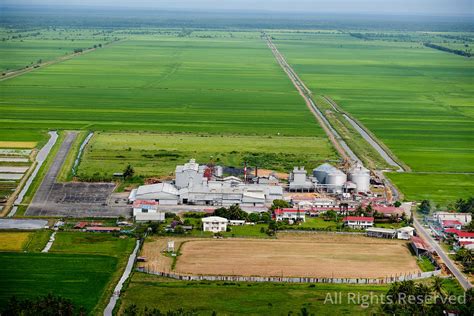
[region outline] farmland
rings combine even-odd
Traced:
[[[328,95],[337,102],[339,106],[353,115],[388,146],[395,155],[415,171],[436,172],[473,172],[474,161],[472,148],[474,129],[472,78],[474,65],[471,59],[425,47],[415,40],[404,41],[400,32],[391,38],[366,40],[353,37],[346,33],[333,32],[313,33],[309,32],[304,34],[274,32],[276,44],[315,95]],[[406,176],[412,179],[416,175],[397,175],[394,179],[402,188]],[[455,193],[456,187],[449,187],[448,196]],[[433,182],[439,180],[439,176],[433,175],[429,181]],[[460,182],[465,181],[465,175],[458,176]],[[464,187],[472,195],[472,188]],[[415,192],[407,192],[408,196],[413,196]],[[473,181],[472,174],[469,181]]]
[[[85,307],[88,311],[92,311],[96,305],[117,266],[117,259],[112,257],[68,254],[45,254],[23,253],[0,253],[0,263],[2,267],[0,277],[3,285],[0,289],[0,307],[3,307],[12,296],[19,298],[34,298],[41,294],[53,293],[72,300],[76,305]]]
[[[102,30],[92,29],[45,28],[32,30],[0,28],[0,54],[2,58],[0,62],[0,71],[5,72],[27,67],[39,63],[43,63],[65,55],[73,53],[75,49],[85,49],[112,40],[111,32]]]
[[[113,172],[121,172],[129,163],[133,166],[137,175],[146,177],[148,176],[169,175],[173,173],[176,165],[187,162],[191,158],[195,158],[198,162],[205,163],[210,161],[227,166],[242,168],[244,160],[253,166],[287,172],[295,165],[302,165],[311,170],[326,159],[330,158],[335,159],[336,155],[330,146],[329,141],[322,137],[288,137],[274,136],[268,137],[246,136],[229,136],[223,137],[210,134],[195,135],[183,134],[119,133],[97,133],[92,139],[87,147],[78,171],[78,177],[83,180],[92,177],[103,179],[111,178]]]
[[[135,239],[128,237],[121,238],[106,234],[100,234],[77,232],[60,232],[56,235],[56,239],[50,252],[62,253],[95,254],[108,255],[118,257],[126,257],[132,250],[135,243]]]
[[[33,234],[29,232],[0,232],[0,251],[21,251],[26,245]]]
[[[279,236],[278,240],[260,239],[236,239],[216,240],[194,239],[181,241],[180,252],[175,268],[177,272],[186,274],[219,275],[315,277],[383,277],[419,271],[415,260],[411,254],[406,242],[369,238],[362,236],[323,234],[309,235],[301,237],[291,234]],[[164,267],[162,260],[168,260],[153,257],[153,249],[161,249],[162,241],[157,240],[146,247],[147,257],[154,259],[148,263],[150,269],[163,269],[170,272],[171,267]]]
[[[135,304],[139,307],[158,308],[163,312],[174,310],[179,306],[186,310],[195,310],[201,315],[210,315],[214,311],[219,315],[268,315],[277,314],[286,315],[291,311],[296,315],[304,306],[312,313],[324,315],[330,314],[335,315],[365,315],[378,309],[377,304],[364,307],[359,304],[351,304],[346,298],[349,293],[359,293],[363,295],[369,294],[380,295],[386,293],[388,286],[337,285],[323,284],[310,285],[306,284],[249,283],[197,282],[183,282],[140,273],[134,273],[121,301],[121,311],[131,304]],[[323,304],[327,294],[341,291],[343,297],[342,304]]]
[[[131,36],[126,40],[90,53],[1,82],[0,87],[2,91],[0,113],[2,129],[44,129],[48,128],[110,130],[145,130],[149,131],[265,135],[300,136],[323,136],[322,132],[289,81],[282,72],[258,34],[252,33],[243,33],[236,36],[218,37],[219,32],[213,32],[210,38],[155,35]]]

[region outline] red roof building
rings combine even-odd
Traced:
[[[460,221],[456,220],[442,220],[442,227],[445,228],[452,228],[461,229],[462,225],[462,223]]]
[[[347,216],[343,218],[344,225],[349,227],[353,229],[366,229],[370,227],[373,227],[374,222],[374,218],[373,217],[353,216]]]
[[[374,222],[374,218],[372,217],[354,216],[345,216],[343,220],[344,222],[349,221],[359,221],[370,222]]]
[[[73,227],[77,229],[82,229],[86,227],[89,224],[86,222],[79,222]]]

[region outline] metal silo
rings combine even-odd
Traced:
[[[345,173],[339,170],[334,168],[334,170],[333,170],[327,174],[326,181],[327,184],[336,187],[342,187],[347,180],[347,177]]]
[[[327,175],[335,169],[334,167],[327,163],[325,163],[312,170],[314,171],[313,172],[313,176],[317,179],[320,184],[325,184],[326,182]]]
[[[370,171],[361,165],[357,164],[350,170],[349,174],[349,178],[357,187],[357,191],[360,192],[366,192],[370,191]]]

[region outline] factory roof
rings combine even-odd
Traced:
[[[185,165],[180,165],[176,166],[176,172],[180,172],[184,171],[189,170],[199,171],[199,165],[200,164],[196,163],[195,159],[190,159],[190,161],[189,162],[184,164]]]
[[[140,195],[152,193],[156,193],[161,192],[174,195],[178,195],[180,193],[179,192],[176,187],[168,183],[157,183],[159,184],[144,185],[139,187],[137,191],[136,195]]]

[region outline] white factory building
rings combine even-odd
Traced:
[[[274,199],[283,199],[283,189],[281,186],[272,184],[251,184],[245,183],[237,177],[229,177],[218,179],[204,176],[207,166],[201,166],[192,159],[187,164],[176,166],[176,174],[175,183],[164,183],[140,186],[138,189],[132,191],[129,198],[132,203],[135,200],[153,200],[164,205],[190,204],[199,205],[229,206],[236,204],[248,207],[263,207],[273,202]]]

